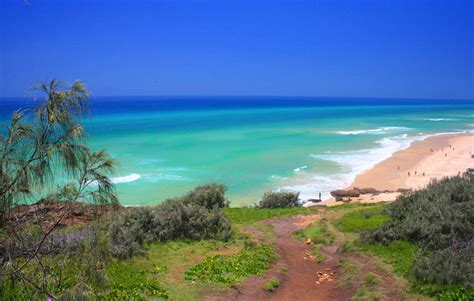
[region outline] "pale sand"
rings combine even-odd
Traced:
[[[386,190],[393,191],[400,189],[412,189],[416,190],[425,187],[431,180],[456,175],[463,172],[468,168],[474,168],[474,159],[470,157],[474,152],[474,134],[456,134],[454,135],[447,135],[433,136],[421,141],[413,142],[408,149],[397,152],[392,156],[386,160],[376,165],[368,171],[357,176],[350,188],[356,187],[363,188],[374,188],[382,191]],[[383,201],[391,201],[395,200],[399,193],[382,193],[374,196],[370,195],[363,195],[359,198],[353,198],[351,203],[371,203]],[[342,203],[331,199],[322,203],[330,206]]]

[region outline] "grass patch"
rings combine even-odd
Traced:
[[[381,258],[383,262],[388,264],[392,266],[394,272],[399,275],[406,277],[410,277],[412,271],[414,258],[417,253],[419,249],[418,246],[405,241],[396,241],[388,245],[375,244],[367,245],[362,245],[361,248],[362,251],[366,251],[372,253]]]
[[[334,221],[333,223],[336,228],[342,232],[361,232],[375,229],[379,227],[386,222],[390,220],[389,216],[382,213],[383,206],[362,209],[352,212],[347,213],[340,218]]]
[[[288,273],[288,269],[285,265],[283,268],[282,266],[279,270],[279,272],[284,274]]]
[[[340,280],[340,285],[343,287],[347,287],[351,285],[355,280],[357,275],[359,272],[359,268],[357,264],[352,260],[346,259],[341,259],[339,263],[340,263],[343,268],[344,271],[342,276]]]
[[[153,279],[153,271],[137,269],[125,261],[116,261],[107,268],[107,276],[111,284],[110,289],[105,295],[100,298],[102,300],[146,300],[153,296],[156,299],[167,299],[168,295],[165,289],[160,286],[159,282]]]
[[[342,253],[350,253],[355,251],[356,249],[356,247],[354,245],[354,241],[349,239],[346,239],[343,244],[341,248]]]
[[[334,242],[336,236],[329,229],[327,220],[322,219],[317,225],[313,224],[309,226],[304,229],[298,230],[293,233],[297,238],[304,240],[310,238],[315,246],[319,244],[326,246]]]
[[[185,279],[209,283],[237,284],[247,277],[253,275],[260,275],[268,269],[277,257],[270,247],[265,245],[248,247],[236,254],[228,256],[217,255],[208,257],[202,262],[192,267],[185,272]]]
[[[316,255],[316,261],[319,263],[323,262],[328,258],[323,254],[320,253]]]
[[[326,260],[326,255],[322,254],[320,249],[324,246],[327,246],[333,243],[335,239],[335,235],[329,229],[327,220],[321,220],[317,225],[313,224],[304,229],[298,230],[292,234],[298,239],[303,240],[310,238],[312,242],[312,253],[316,258],[316,262],[320,263]]]
[[[237,253],[244,248],[245,243],[249,240],[243,236],[227,242],[207,240],[199,241],[188,241],[184,240],[170,241],[163,243],[153,243],[148,246],[148,251],[146,256],[138,256],[122,261],[116,261],[109,267],[107,267],[107,274],[111,273],[112,277],[109,276],[110,284],[111,288],[116,290],[110,296],[115,298],[115,300],[137,300],[159,298],[152,294],[155,287],[147,284],[159,284],[159,288],[164,289],[170,300],[198,300],[211,291],[218,291],[225,288],[225,286],[216,284],[207,284],[193,283],[184,279],[184,271],[208,256],[212,256],[218,254],[233,254]],[[125,296],[131,296],[129,299]],[[128,277],[131,272],[132,276]],[[136,271],[137,275],[133,275]]]
[[[280,285],[279,280],[275,277],[273,277],[265,282],[263,286],[263,289],[268,292],[272,292]]]
[[[368,300],[372,301],[379,300],[383,300],[382,295],[380,291],[380,281],[378,276],[373,273],[368,273],[362,278],[362,274],[360,269],[356,262],[352,260],[346,259],[341,259],[340,263],[344,271],[341,277],[340,282],[340,287],[351,287],[349,286],[359,287],[355,294],[352,298],[352,300]]]
[[[386,202],[381,202],[376,204],[366,203],[352,203],[340,204],[336,206],[332,206],[326,207],[326,210],[329,211],[335,212],[358,209],[372,208],[378,206],[382,206],[388,203]]]
[[[380,292],[380,282],[377,276],[376,275],[372,273],[368,273],[364,278],[361,286],[357,291],[352,300],[360,300],[373,301],[380,300],[382,299],[382,295]]]
[[[314,209],[310,209],[302,207],[284,208],[277,208],[273,209],[263,208],[229,208],[231,207],[222,209],[229,218],[233,224],[249,224],[263,220],[273,218],[275,217],[290,216],[302,214],[311,214],[317,211]]]

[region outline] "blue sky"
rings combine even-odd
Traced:
[[[56,78],[68,81],[79,79],[84,80],[95,95],[267,95],[432,98],[474,99],[473,0],[452,0],[391,0],[353,0],[275,1],[253,0],[189,1],[181,0],[159,1],[77,1],[29,0],[29,5],[22,0],[0,0],[0,96],[23,96],[28,87],[40,80]]]

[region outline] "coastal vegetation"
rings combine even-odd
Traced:
[[[350,258],[354,254],[372,254],[383,262],[395,276],[404,278],[409,284],[407,292],[423,294],[442,300],[471,300],[474,296],[473,278],[474,272],[474,261],[472,245],[473,232],[474,179],[472,175],[466,174],[449,178],[433,182],[425,189],[404,194],[391,204],[350,204],[333,207],[329,211],[332,217],[331,222],[337,230],[345,234],[339,248]],[[349,279],[357,268],[357,263],[353,259],[346,269]]]
[[[120,205],[111,178],[115,164],[105,151],[91,151],[85,142],[85,131],[80,121],[87,113],[88,91],[80,81],[69,86],[53,81],[35,88],[43,96],[35,109],[15,112],[10,122],[0,133],[1,144],[0,153],[0,298],[6,300],[50,299],[55,300],[197,300],[209,296],[217,296],[245,283],[247,277],[265,275],[258,287],[259,293],[276,294],[284,288],[285,277],[297,277],[294,266],[278,265],[283,259],[282,245],[295,244],[305,253],[289,255],[301,257],[304,265],[313,263],[326,268],[322,271],[311,271],[312,276],[318,275],[317,286],[338,280],[336,288],[349,292],[353,300],[382,300],[392,296],[401,297],[422,295],[442,300],[474,300],[474,175],[466,174],[435,181],[422,190],[405,192],[392,203],[364,204],[345,204],[327,208],[309,209],[301,206],[298,192],[266,192],[256,207],[231,208],[224,185],[213,183],[198,186],[184,195],[154,206],[124,207]],[[366,188],[363,193],[379,193]]]
[[[291,192],[281,191],[275,192],[271,191],[265,193],[262,198],[258,206],[260,208],[283,208],[300,207],[301,205],[299,198],[299,193],[295,192]]]
[[[407,242],[400,249],[409,249],[413,245],[420,249],[413,260],[412,272],[421,291],[427,291],[431,294],[441,293],[448,294],[453,286],[457,286],[467,293],[471,300],[474,294],[474,175],[465,174],[460,176],[448,178],[432,182],[427,188],[401,196],[398,200],[386,208],[386,213],[390,220],[381,226],[364,234],[363,239],[369,242],[383,245],[389,247],[396,245],[401,246],[400,241]],[[407,274],[408,268],[404,268],[405,274]]]
[[[228,240],[231,236],[231,227],[228,218],[220,209],[227,204],[224,196],[225,186],[213,184],[198,187],[179,199],[168,200],[157,206],[133,208],[126,210],[112,222],[109,228],[110,238],[113,255],[119,258],[127,258],[143,253],[144,244],[155,242],[162,242],[174,239],[192,239],[196,240],[205,239]]]
[[[256,246],[249,243],[243,250],[233,255],[228,256],[218,255],[206,258],[204,261],[188,269],[185,274],[185,279],[190,280],[205,282],[231,284],[237,284],[247,277],[253,275],[260,275],[268,269],[275,260],[277,256],[268,245],[264,245]]]
[[[193,300],[205,291],[237,284],[247,277],[265,272],[278,257],[270,245],[252,240],[248,234],[239,233],[239,227],[275,217],[310,213],[308,209],[297,207],[298,194],[268,193],[263,199],[263,204],[280,209],[229,208],[224,185],[208,184],[197,187],[182,197],[168,200],[156,206],[126,208],[120,207],[110,176],[113,172],[114,162],[105,151],[93,152],[86,146],[84,129],[80,122],[87,114],[89,93],[81,81],[69,86],[55,81],[37,86],[34,90],[41,92],[38,104],[33,110],[18,111],[13,114],[11,123],[2,130],[1,170],[1,261],[0,290],[2,299],[19,300],[47,298],[57,300],[95,299],[114,300],[128,299],[143,300],[150,298],[167,299],[172,298]],[[173,279],[176,269],[183,268],[180,280]]]
[[[251,224],[260,221],[273,218],[280,217],[291,216],[300,214],[304,215],[309,214],[315,212],[307,208],[302,207],[282,208],[276,208],[272,209],[266,208],[242,207],[228,207],[222,209],[234,224]]]
[[[87,114],[89,93],[84,84],[78,81],[68,86],[54,80],[48,83],[40,83],[31,91],[41,100],[33,110],[19,110],[13,113],[10,123],[0,130],[0,224],[2,228],[0,235],[1,290],[3,297],[25,299],[49,297],[56,298],[55,288],[58,282],[73,284],[71,288],[83,292],[84,283],[95,285],[102,282],[104,271],[104,257],[100,249],[102,239],[92,226],[78,248],[69,248],[67,253],[53,260],[46,250],[53,234],[66,216],[72,214],[69,204],[78,201],[95,205],[118,204],[118,200],[109,175],[113,172],[114,162],[105,151],[91,151],[84,142],[85,131],[79,120]],[[25,202],[35,202],[40,200],[59,202],[65,201],[63,213],[50,223],[44,223],[43,216],[34,216],[36,226],[23,228],[16,223],[15,215],[10,213],[16,206]],[[63,281],[65,267],[70,265],[71,258],[78,257],[75,274]],[[16,296],[10,292],[20,289],[22,293]],[[86,255],[81,255],[86,250]]]

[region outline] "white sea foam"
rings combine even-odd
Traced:
[[[291,183],[282,186],[282,190],[299,191],[302,200],[306,200],[317,197],[320,192],[322,193],[322,200],[330,198],[330,191],[343,188],[349,186],[354,180],[357,175],[370,169],[375,165],[390,157],[393,153],[407,148],[415,141],[420,141],[432,136],[451,134],[474,133],[474,130],[458,130],[460,131],[444,132],[429,134],[421,134],[414,136],[409,136],[406,134],[384,138],[376,141],[377,147],[352,151],[338,152],[327,152],[320,154],[310,154],[314,159],[329,161],[339,166],[339,172],[326,175],[311,173],[300,174],[292,179],[285,181]]]
[[[377,147],[352,151],[340,152],[328,152],[320,154],[311,154],[312,158],[333,162],[339,166],[339,172],[327,175],[315,174],[309,174],[304,178],[297,178],[290,184],[282,186],[282,190],[299,191],[302,200],[306,200],[317,197],[319,193],[322,193],[322,198],[327,200],[330,196],[330,191],[349,186],[353,181],[357,175],[371,168],[376,164],[388,158],[395,152],[408,148],[413,141],[422,140],[428,136],[411,136],[405,135],[389,137],[376,141]]]
[[[158,174],[154,174],[148,175],[144,179],[150,182],[156,183],[164,181],[173,181],[171,182],[180,181],[189,181],[190,179],[186,177],[179,175],[175,174],[159,173]]]
[[[295,172],[299,172],[303,170],[309,168],[305,165],[294,169]]]
[[[450,118],[426,118],[428,119],[424,119],[426,120],[435,122],[444,121],[451,121],[456,119]]]
[[[336,131],[336,133],[343,135],[350,135],[369,134],[385,134],[391,132],[403,131],[410,130],[410,128],[404,127],[378,127],[380,128],[372,129],[351,130],[346,130]]]
[[[141,178],[141,175],[134,173],[131,174],[126,176],[111,178],[111,182],[115,184],[126,183],[135,181]],[[92,181],[87,184],[88,185],[93,186],[97,186],[97,181]]]
[[[126,183],[135,181],[141,178],[141,175],[136,173],[132,173],[132,174],[125,176],[112,178],[111,181],[115,184]]]

